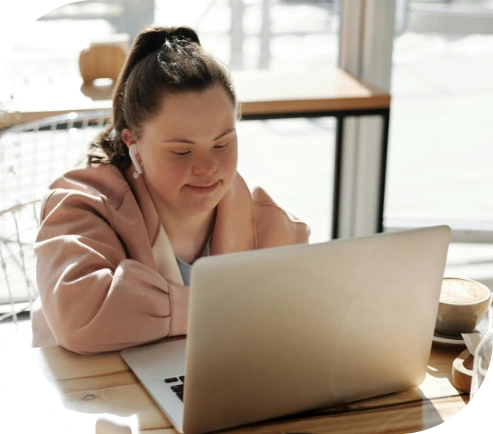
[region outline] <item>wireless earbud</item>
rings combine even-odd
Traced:
[[[142,168],[137,158],[137,146],[136,144],[132,144],[129,148],[129,155],[131,159],[136,171],[133,176],[135,177],[133,178],[137,178],[143,173]]]

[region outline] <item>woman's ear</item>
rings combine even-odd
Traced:
[[[129,129],[123,129],[122,134],[122,139],[127,146],[129,148],[132,144],[136,144],[136,139],[133,134]]]

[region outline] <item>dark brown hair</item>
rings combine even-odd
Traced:
[[[236,110],[237,106],[236,95],[227,68],[202,48],[197,34],[193,29],[186,27],[171,28],[152,26],[143,30],[136,38],[116,83],[113,95],[113,108],[111,121],[90,145],[88,156],[88,164],[113,164],[122,170],[130,164],[128,149],[122,138],[122,132],[126,127],[139,139],[143,124],[157,115],[167,95],[195,92],[201,92],[215,85],[222,85],[227,92]]]

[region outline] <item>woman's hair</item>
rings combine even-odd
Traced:
[[[235,109],[237,105],[236,95],[227,68],[201,47],[198,36],[195,31],[187,27],[171,28],[152,26],[143,30],[136,38],[119,76],[114,89],[112,118],[109,123],[90,145],[87,164],[113,164],[122,170],[130,164],[128,149],[122,138],[122,130],[129,129],[137,138],[141,137],[143,124],[156,116],[161,109],[164,101],[168,95],[196,92],[201,92],[216,85],[222,85],[227,92]]]

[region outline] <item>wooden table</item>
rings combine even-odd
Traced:
[[[343,70],[334,68],[326,70],[312,71],[259,71],[233,72],[233,79],[239,100],[242,104],[242,119],[247,120],[260,120],[305,117],[335,117],[337,121],[336,134],[333,206],[332,207],[332,238],[338,238],[339,231],[340,186],[343,178],[342,167],[344,120],[349,117],[360,116],[379,116],[383,119],[382,126],[382,145],[379,181],[378,202],[378,227],[374,229],[380,233],[383,229],[383,218],[390,107],[391,98],[389,94],[357,80]],[[45,84],[16,87],[13,92],[12,99],[6,107],[6,113],[0,115],[0,129],[26,122],[40,119],[59,114],[111,108],[111,87],[82,86],[82,80],[77,77],[69,79],[57,79],[56,84]]]
[[[93,433],[98,419],[105,413],[106,418],[118,417],[134,428],[132,432],[159,434],[176,432],[117,352],[87,356],[78,355],[58,347],[47,349],[32,349],[16,350],[0,356],[0,428],[8,426],[8,433]],[[451,384],[451,369],[454,358],[462,351],[462,347],[446,347],[437,345],[433,347],[425,381],[420,387],[380,397],[228,430],[232,432],[245,433],[313,432],[356,434],[391,433],[395,434],[418,432],[438,425],[458,413],[468,402],[468,395],[458,392]]]

